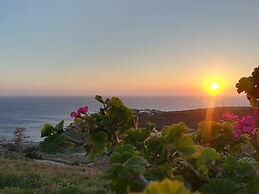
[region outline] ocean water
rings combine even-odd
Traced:
[[[16,127],[24,127],[28,136],[30,136],[30,140],[36,141],[40,140],[40,130],[44,123],[49,123],[53,125],[62,120],[65,120],[65,125],[69,125],[72,121],[70,117],[70,112],[75,111],[80,106],[89,106],[89,112],[97,112],[101,106],[93,97],[0,97],[0,139],[12,139]],[[211,98],[207,97],[181,96],[167,96],[165,97],[119,97],[123,100],[124,104],[131,108],[144,109],[153,109],[165,111],[175,111],[192,109],[205,108],[209,106]],[[216,97],[214,106],[220,107],[225,106],[250,106],[244,96],[233,96],[231,97]]]

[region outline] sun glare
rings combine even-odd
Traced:
[[[217,82],[213,82],[212,84],[211,82],[210,89],[214,91],[215,91],[219,89],[220,87],[220,86]]]
[[[214,95],[218,93],[222,88],[221,84],[219,82],[215,81],[211,82],[208,86],[208,90],[210,94]]]

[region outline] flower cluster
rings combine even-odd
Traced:
[[[231,121],[237,121],[238,120],[238,116],[233,114],[234,113],[222,113],[222,117],[224,120]]]
[[[234,125],[234,130],[233,134],[235,139],[239,139],[241,134],[248,133],[246,134],[251,134],[254,130],[256,126],[256,121],[254,117],[250,116],[245,116],[241,118],[243,119],[239,119],[237,115],[235,115],[232,113],[224,113],[223,112],[222,117],[224,120],[232,121],[236,121]]]
[[[86,107],[79,107],[77,110],[77,112],[71,112],[70,116],[75,119],[77,118],[81,118],[82,116],[82,114],[86,114],[88,111],[88,106],[84,106]]]

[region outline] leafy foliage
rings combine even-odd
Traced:
[[[140,191],[144,188],[146,183],[143,179],[142,175],[143,175],[145,171],[145,167],[147,164],[147,162],[145,158],[136,154],[133,146],[128,144],[127,144],[119,146],[115,149],[111,156],[109,164],[109,168],[104,172],[104,177],[109,179],[112,181],[111,184],[111,189],[117,193],[122,194],[126,193],[129,191]]]
[[[239,188],[238,188],[236,184],[235,184],[229,180],[224,179],[220,179],[216,178],[218,179],[212,179],[209,183],[204,185],[201,189],[202,193],[207,194],[232,194],[230,193],[240,194],[241,192]]]
[[[41,132],[41,137],[45,137],[45,139],[41,142],[40,142],[39,146],[41,149],[41,150],[46,152],[50,154],[54,154],[58,152],[60,148],[65,147],[65,148],[70,147],[72,147],[74,144],[72,142],[68,141],[67,137],[64,133],[64,128],[63,130],[64,125],[64,121],[62,121],[55,126],[55,127],[49,124],[45,124],[42,129]]]
[[[64,132],[64,120],[63,120],[60,122],[54,127],[53,126],[49,124],[45,124],[42,129],[41,132],[41,137],[44,137],[52,135],[57,133],[61,133]]]
[[[114,97],[105,100],[98,95],[94,98],[103,105],[100,111],[91,115],[86,114],[88,107],[81,107],[83,114],[79,114],[80,110],[71,114],[75,120],[70,127],[80,132],[84,138],[86,151],[89,159],[93,160],[109,149],[112,151],[107,170],[103,173],[103,177],[111,181],[111,190],[117,193],[124,194],[130,192],[141,192],[145,194],[162,193],[167,193],[188,194],[199,190],[205,194],[224,194],[235,193],[239,194],[248,193],[254,194],[258,193],[259,188],[258,184],[259,180],[259,166],[258,162],[259,156],[259,134],[258,129],[253,129],[255,125],[251,125],[249,133],[239,134],[237,139],[234,134],[238,124],[247,127],[246,122],[240,123],[233,114],[225,114],[226,121],[217,122],[208,120],[200,123],[196,132],[190,133],[188,127],[183,123],[177,123],[170,126],[166,126],[159,130],[155,129],[155,124],[149,123],[143,128],[138,128],[137,123],[137,118],[129,108],[127,108],[119,98]],[[42,136],[47,138],[40,144],[49,152],[55,152],[68,141],[63,132],[63,122],[54,127],[46,123],[42,130]],[[259,108],[259,67],[256,67],[250,77],[240,79],[237,85],[238,93],[245,92],[250,103],[254,108]]]
[[[168,194],[166,193],[175,194],[191,194],[191,192],[189,192],[181,182],[174,180],[176,181],[171,181],[167,179],[163,180],[165,181],[159,182],[154,182],[149,185],[144,191],[142,194]]]
[[[233,135],[234,128],[232,123],[226,122],[205,121],[204,121],[199,124],[199,126],[197,132],[196,139],[201,145],[205,146],[209,146],[212,148],[214,148],[219,152],[223,154],[239,154],[241,150],[241,145],[246,142],[246,138],[242,135],[240,139],[236,140]]]
[[[90,151],[88,155],[88,158],[92,160],[98,156],[98,155],[102,154],[105,150],[107,134],[103,132],[99,132],[97,133],[92,135],[91,139],[93,143],[93,144]]]
[[[239,185],[245,190],[249,189],[255,191],[256,187],[259,188],[254,183],[258,181],[259,179],[258,171],[259,169],[259,164],[255,159],[251,158],[243,158],[239,159],[235,157],[231,156],[230,156],[225,159],[222,172],[221,171],[220,176],[226,179],[230,180]]]
[[[237,84],[236,85],[238,94],[239,93],[245,92],[250,103],[252,107],[259,108],[259,66],[255,68],[251,75],[252,76],[246,77],[241,78]]]
[[[110,99],[103,100],[101,96],[97,95],[95,98],[98,102],[102,103],[103,106],[98,113],[95,113],[90,115],[86,115],[76,119],[74,123],[71,124],[71,127],[81,132],[85,138],[85,145],[87,153],[89,159],[95,159],[97,156],[102,154],[106,149],[114,146],[118,144],[124,137],[124,132],[130,128],[134,127],[135,116],[131,110],[125,106],[119,98],[113,97]]]
[[[15,149],[18,153],[19,152],[23,151],[24,147],[24,140],[29,137],[25,135],[25,128],[16,128],[15,132],[14,133],[14,137],[13,142],[14,140]]]

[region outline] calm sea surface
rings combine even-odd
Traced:
[[[61,120],[65,120],[65,124],[68,125],[72,120],[69,115],[71,111],[75,111],[80,106],[88,106],[90,112],[97,112],[101,105],[92,97],[0,97],[0,139],[12,139],[14,131],[16,127],[25,127],[30,139],[36,141],[40,139],[40,130],[44,123],[55,124]],[[169,97],[120,97],[127,106],[131,108],[146,109],[154,109],[166,111],[195,109],[200,108],[205,108],[209,106],[210,98],[206,97],[174,96]],[[218,97],[215,101],[215,106],[248,106],[249,104],[244,96],[236,96],[234,97]]]

